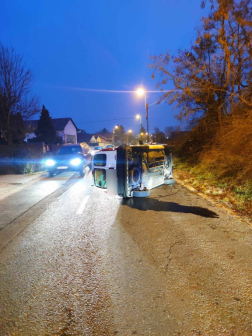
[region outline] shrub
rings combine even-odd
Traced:
[[[42,168],[42,160],[44,155],[43,152],[43,144],[30,144],[10,145],[6,145],[0,146],[0,174],[29,174],[40,171]]]

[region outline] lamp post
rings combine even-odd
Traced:
[[[147,133],[147,142],[149,142],[149,127],[148,112],[148,103],[146,101],[146,91],[142,88],[140,88],[136,91],[139,96],[143,96],[144,94],[145,98],[145,103],[146,117]]]
[[[115,129],[118,129],[119,127],[117,124],[113,129],[113,146],[114,144],[114,139]]]

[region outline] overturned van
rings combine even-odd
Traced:
[[[164,184],[174,185],[175,181],[173,177],[173,168],[172,147],[167,145],[148,145],[130,146],[122,145],[115,150],[101,151],[93,156],[93,169],[94,185],[99,188],[106,189],[109,194],[118,195],[125,198],[136,197],[146,197],[150,195],[150,190]]]

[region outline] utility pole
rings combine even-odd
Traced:
[[[146,115],[146,119],[147,129],[147,142],[149,142],[149,127],[148,112],[148,102],[147,104],[145,100]],[[145,99],[146,101],[146,97],[145,95]]]

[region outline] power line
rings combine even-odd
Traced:
[[[109,121],[113,121],[125,119],[135,118],[135,116],[130,116],[132,117],[126,117],[111,119],[104,120],[88,121],[82,122],[84,121],[78,122],[75,123],[77,124],[92,123],[104,122]]]
[[[138,91],[134,90],[116,90],[98,89],[94,89],[77,87],[63,86],[57,85],[53,85],[51,86],[56,87],[62,89],[80,91],[94,92],[115,93],[135,93]],[[175,89],[171,90],[159,90],[161,91],[154,90],[156,91],[150,90],[145,90],[146,93],[160,93],[167,92],[176,91],[179,89]]]

